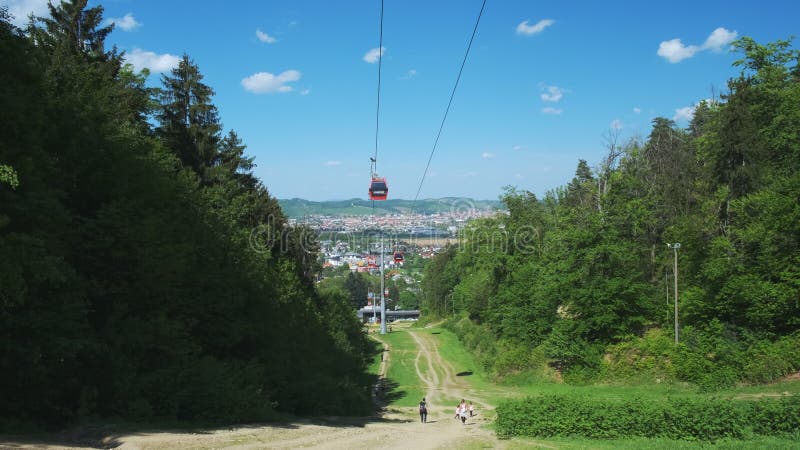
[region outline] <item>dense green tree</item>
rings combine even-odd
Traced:
[[[437,256],[424,270],[422,312],[441,317],[465,312],[472,325],[465,325],[465,317],[449,323],[490,367],[499,372],[519,369],[543,355],[549,364],[565,373],[600,370],[604,350],[641,344],[643,354],[648,354],[646,330],[673,327],[671,285],[674,255],[663,244],[679,241],[681,322],[688,338],[662,365],[676,364],[679,378],[706,386],[732,383],[736,376],[753,380],[753,371],[765,370],[775,379],[765,360],[784,374],[798,363],[784,349],[784,340],[792,340],[800,325],[800,265],[799,194],[800,186],[800,54],[786,40],[764,45],[744,37],[733,44],[745,57],[735,63],[743,72],[728,82],[729,91],[716,99],[700,101],[686,131],[667,118],[654,118],[651,131],[644,141],[631,140],[619,146],[613,135],[608,138],[608,154],[594,172],[584,160],[578,162],[574,178],[566,185],[547,193],[542,200],[530,193],[508,188],[503,198],[509,214],[471,223],[458,245]],[[754,356],[749,375],[736,368],[741,366],[738,355]],[[698,370],[709,375],[696,377]]]
[[[97,60],[105,60],[109,57],[114,57],[114,53],[106,54],[105,49],[105,40],[114,28],[113,24],[101,27],[104,7],[98,6],[87,8],[88,0],[62,0],[58,3],[48,2],[49,17],[39,18],[44,25],[44,28],[32,28],[32,35],[38,44],[53,47],[57,47],[70,54],[78,55]]]
[[[400,292],[400,298],[398,303],[401,309],[406,310],[418,310],[420,306],[419,294],[415,291],[409,290],[407,289]]]
[[[392,281],[387,284],[388,292],[388,297],[389,301],[387,301],[387,309],[393,309],[399,304],[400,296],[400,288],[396,282]]]
[[[210,102],[214,92],[212,88],[202,82],[203,77],[198,65],[185,53],[177,65],[168,75],[162,75],[162,88],[160,94],[161,108],[157,115],[159,126],[156,130],[157,135],[164,139],[166,146],[174,151],[184,166],[191,169],[201,177],[206,177],[206,170],[214,165],[215,161],[235,158],[236,152],[235,148],[238,144],[234,135],[226,142],[227,152],[225,157],[219,155],[220,134],[221,128],[217,108]]]
[[[349,272],[344,283],[344,287],[348,293],[351,305],[356,309],[361,308],[367,305],[367,296],[369,288],[363,274],[355,272]]]
[[[29,28],[30,40],[10,24],[5,9],[0,8],[0,57],[11,69],[0,71],[0,156],[3,177],[0,192],[0,347],[4,349],[0,364],[0,428],[14,429],[23,421],[55,426],[89,417],[120,417],[133,420],[254,421],[271,417],[276,410],[294,413],[364,413],[370,404],[366,365],[372,350],[340,292],[317,292],[313,282],[319,270],[317,236],[304,227],[288,227],[278,203],[252,174],[253,160],[244,154],[245,147],[233,131],[220,140],[217,113],[208,100],[212,92],[187,56],[180,68],[191,88],[154,98],[145,84],[146,73],[135,74],[113,53],[103,53],[102,10],[77,1],[51,6],[52,17]],[[157,99],[163,119],[158,138],[147,121]]]
[[[246,147],[235,132],[232,129],[220,142],[220,147],[215,159],[212,164],[210,171],[214,177],[224,179],[234,179],[242,188],[253,191],[260,182],[252,173],[253,168],[255,167],[254,158],[246,156],[245,151]]]
[[[425,269],[425,276],[422,282],[422,289],[424,296],[421,307],[423,313],[442,317],[449,313],[448,302],[452,305],[452,291],[458,282],[456,270],[452,262],[457,252],[457,247],[453,246],[449,246],[428,264]]]

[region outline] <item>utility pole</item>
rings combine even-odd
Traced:
[[[377,322],[376,321],[376,304],[375,306],[376,300],[374,294],[375,293],[370,292],[368,293],[368,297],[372,307],[373,317],[373,323]]]
[[[381,311],[381,319],[380,334],[386,334],[386,312],[385,307],[384,284],[384,245],[383,236],[381,230],[380,239],[380,250],[381,254],[380,263],[380,274],[381,282],[380,289]]]
[[[674,253],[674,301],[675,305],[674,312],[674,332],[675,344],[677,345],[679,341],[678,307],[678,268],[677,251],[681,245],[680,243],[672,243],[674,244],[667,243],[668,247],[673,249]]]

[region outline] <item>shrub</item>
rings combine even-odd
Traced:
[[[766,401],[760,401],[752,403],[752,410],[750,418],[754,433],[763,435],[796,434],[800,433],[800,396],[783,397],[778,400]]]
[[[599,439],[631,438],[636,437],[713,441],[723,438],[741,439],[752,433],[764,435],[782,435],[795,432],[800,428],[800,397],[789,397],[778,399],[763,399],[755,402],[709,398],[671,398],[655,401],[651,399],[633,398],[619,400],[582,398],[574,395],[552,395],[537,398],[531,397],[521,400],[510,400],[497,407],[496,429],[499,437],[523,436],[540,438],[559,437],[581,437]]]
[[[660,329],[649,330],[643,337],[632,337],[608,347],[601,367],[602,377],[605,381],[683,381],[693,383],[702,391],[712,391],[732,386],[739,382],[756,383],[769,383],[800,369],[800,353],[795,349],[800,348],[800,333],[783,337],[773,342],[763,336],[739,335],[732,328],[717,321],[712,321],[702,329],[688,326],[683,330],[680,344],[675,346],[670,333]]]
[[[601,369],[603,378],[608,381],[670,382],[676,380],[676,370],[673,362],[675,355],[675,348],[672,336],[667,336],[662,329],[655,328],[647,331],[643,337],[633,337],[607,348]]]
[[[792,335],[785,336],[774,342],[758,341],[746,350],[741,375],[743,381],[754,383],[771,383],[790,373],[800,370],[800,354],[797,350],[800,346],[800,332]]]

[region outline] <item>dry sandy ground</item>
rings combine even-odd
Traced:
[[[162,449],[277,449],[300,448],[339,449],[424,449],[503,448],[507,442],[497,440],[493,432],[485,427],[488,422],[486,412],[494,408],[479,398],[462,377],[457,377],[455,368],[440,356],[435,338],[431,334],[409,331],[419,347],[415,362],[417,373],[426,387],[430,413],[426,424],[420,423],[417,408],[390,408],[379,417],[359,419],[335,418],[324,421],[297,421],[291,423],[178,433],[153,431],[111,435],[101,438],[85,438],[81,436],[64,436],[61,441],[35,442],[28,440],[0,442],[0,448],[51,448],[55,449],[74,448]],[[445,398],[468,398],[473,401],[479,414],[464,425],[454,419],[454,405],[442,404]],[[389,358],[390,352],[384,352],[384,364],[391,364]]]

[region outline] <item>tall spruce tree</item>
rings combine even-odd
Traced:
[[[161,137],[168,148],[172,149],[185,167],[193,170],[206,183],[209,178],[208,169],[213,166],[218,157],[221,127],[217,109],[210,101],[214,93],[212,88],[202,82],[203,78],[198,65],[192,61],[188,55],[184,54],[177,67],[172,70],[170,75],[162,75],[162,87],[159,98],[162,107],[157,115],[159,126],[156,130],[157,135]]]
[[[91,8],[87,8],[88,0],[63,0],[56,4],[48,1],[49,17],[38,18],[44,24],[43,28],[33,28],[29,30],[36,43],[40,45],[59,47],[72,54],[79,54],[90,60],[105,60],[116,56],[116,51],[105,53],[105,40],[114,28],[113,24],[101,27],[102,21],[103,7],[99,5]]]

